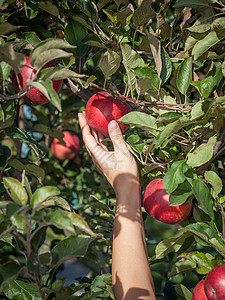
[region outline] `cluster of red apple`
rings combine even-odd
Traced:
[[[195,300],[224,300],[225,298],[225,264],[215,266],[207,275],[206,278],[201,280],[195,287],[193,291],[192,299]]]

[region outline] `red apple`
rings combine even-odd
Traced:
[[[95,94],[88,100],[85,111],[86,118],[89,126],[95,129],[100,132],[106,136],[109,136],[108,129],[108,123],[112,120],[117,120],[132,110],[128,104],[115,99],[109,94],[105,92],[99,92]],[[128,129],[129,125],[127,124],[119,124],[121,130],[124,132]]]
[[[64,144],[60,143],[58,139],[54,138],[52,143],[51,146],[52,151],[55,157],[61,160],[66,160],[66,159],[70,160],[74,158],[77,154],[79,150],[80,146],[80,144],[79,139],[77,135],[68,131],[63,131],[64,136],[63,140],[64,140],[66,144]]]
[[[211,270],[207,275],[205,279],[204,287],[206,295],[209,300],[224,300],[225,298],[225,264],[220,264],[222,265],[218,265]]]
[[[35,75],[36,71],[32,66],[30,61],[30,57],[29,55],[25,55],[26,60],[26,64],[25,65],[21,70],[22,76],[20,73],[16,76],[15,72],[13,72],[12,77],[12,83],[14,88],[16,92],[19,92],[20,88],[17,79],[18,76],[21,88],[25,89],[27,85],[27,80],[32,79]],[[25,101],[31,104],[37,105],[41,105],[49,102],[48,98],[43,95],[37,88],[31,88],[26,94],[23,98]],[[57,81],[53,81],[53,87],[57,94],[60,90],[63,82],[63,80],[55,80]],[[52,61],[53,62],[48,62],[42,69],[48,68],[50,67],[54,67],[56,64]]]
[[[208,300],[208,299],[205,293],[204,288],[204,280],[202,279],[195,287],[193,291],[192,298],[192,300]]]
[[[147,213],[156,219],[165,223],[172,224],[180,223],[186,219],[190,213],[192,208],[192,203],[186,202],[180,205],[176,206],[170,206],[169,199],[169,194],[165,190],[163,183],[163,179],[155,179],[149,183],[146,188],[144,193],[143,202],[144,207]]]

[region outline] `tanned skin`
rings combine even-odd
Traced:
[[[114,151],[109,151],[106,146],[101,143],[104,137],[99,133],[91,129],[88,125],[84,114],[78,114],[80,124],[82,131],[83,139],[87,149],[92,158],[95,165],[107,179],[114,189],[117,200],[113,234],[112,269],[112,281],[115,298],[117,300],[156,300],[153,280],[149,266],[145,240],[144,230],[141,209],[140,186],[138,170],[136,162],[123,139],[120,129],[116,121],[111,121],[108,126],[110,138],[114,147]]]

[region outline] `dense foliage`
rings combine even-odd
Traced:
[[[51,141],[55,137],[62,141],[64,129],[74,132],[81,138],[77,117],[78,111],[84,111],[86,102],[92,94],[103,89],[132,106],[132,112],[121,118],[121,122],[131,125],[124,137],[138,163],[143,190],[152,179],[163,178],[164,187],[169,194],[171,206],[193,200],[193,212],[189,219],[179,226],[163,224],[151,218],[143,211],[149,257],[155,283],[157,299],[191,299],[194,286],[215,266],[224,262],[225,255],[224,170],[225,131],[224,127],[225,99],[224,94],[225,58],[224,45],[225,29],[224,0],[202,0],[155,1],[149,0],[124,1],[116,0],[85,1],[67,0],[63,1],[1,0],[0,31],[0,172],[1,179],[0,192],[0,294],[3,299],[50,299],[113,299],[110,271],[111,257],[111,237],[115,196],[110,186],[96,169],[83,145],[76,159],[61,161],[55,158],[50,148]],[[12,85],[12,71],[18,74],[25,63],[24,53],[30,55],[32,64],[36,70],[36,76],[28,82],[27,87],[16,93]],[[68,286],[60,272],[64,262],[72,259],[87,267],[91,271],[85,276],[77,278]],[[44,105],[32,105],[25,102],[23,97],[32,86],[37,88],[51,101]],[[64,83],[59,95],[53,89],[52,80],[63,79]],[[56,67],[41,69],[45,64],[54,59],[57,63]]]

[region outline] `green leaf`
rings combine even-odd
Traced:
[[[133,70],[137,67],[144,67],[145,65],[144,61],[140,56],[140,55],[135,52],[128,44],[121,44],[121,50],[123,58],[123,61],[122,61],[127,73],[129,85],[132,92],[133,94],[133,86],[135,83],[135,74]]]
[[[26,173],[34,175],[39,181],[41,184],[44,179],[45,175],[45,171],[40,167],[33,163],[29,162],[26,161],[28,160],[22,159],[18,159],[12,158],[14,159],[9,160],[9,165],[16,169],[20,170],[22,172],[24,169],[26,172]]]
[[[213,76],[214,84],[214,89],[218,87],[220,83],[222,78],[223,78],[222,66],[221,62],[217,61],[214,61],[214,66],[211,72],[209,72],[209,76],[211,75]]]
[[[187,272],[191,271],[196,268],[197,265],[195,261],[193,260],[194,261],[184,258],[182,258],[173,265],[172,269],[168,274],[168,276],[169,278],[176,275]]]
[[[196,267],[196,271],[200,274],[208,274],[208,273],[214,266],[213,259],[215,258],[209,254],[204,254],[203,252],[195,251],[196,252],[187,253],[183,253],[179,256],[189,258],[193,261],[195,261],[197,265]]]
[[[184,127],[185,127],[190,124],[191,124],[191,122],[188,117],[184,116],[181,117],[181,118],[175,121],[174,122],[167,125],[166,126],[158,135],[156,141],[156,147],[158,147],[168,138],[173,134],[177,132]]]
[[[157,123],[162,123],[160,122],[167,123],[165,124],[171,123],[175,121],[181,117],[181,114],[177,112],[169,112],[161,114],[160,115],[157,120]]]
[[[130,18],[132,17],[134,9],[132,4],[130,2],[126,7],[122,7],[117,13],[117,20],[119,24],[120,22],[123,27],[130,23]]]
[[[173,192],[172,193],[169,198],[170,204],[171,205],[173,206],[180,205],[187,201],[193,194],[192,187],[190,183],[186,180],[184,182],[178,185],[177,189]]]
[[[38,250],[42,245],[45,241],[46,237],[46,231],[48,227],[49,224],[45,224],[47,225],[40,228],[41,229],[37,228],[32,234],[31,243],[31,247],[34,252],[37,253],[38,253]],[[51,260],[51,257],[49,253],[48,254],[48,259]],[[39,271],[40,273],[40,265],[38,264]],[[47,253],[43,253],[44,256]],[[38,259],[37,260],[38,262]]]
[[[187,28],[186,29],[191,32],[198,33],[205,33],[211,29],[211,25],[208,19],[204,20],[206,19],[203,17],[201,17],[197,19],[193,25]]]
[[[60,49],[49,49],[39,54],[39,55],[35,60],[33,64],[33,65],[36,71],[40,69],[46,64],[51,61],[55,59],[69,57],[73,54]]]
[[[214,80],[213,76],[209,76],[200,81],[192,81],[191,84],[197,88],[203,98],[208,98],[212,92],[214,87]]]
[[[94,293],[98,293],[98,296],[105,299],[109,297],[109,295],[108,291],[110,291],[113,298],[112,299],[114,298],[112,289],[111,287],[111,292],[108,288],[110,285],[112,288],[112,282],[111,275],[107,273],[108,274],[99,275],[95,277],[92,283],[90,288],[91,292],[91,296],[93,296],[89,299],[95,299],[92,294]],[[107,283],[110,282],[109,286],[107,286]]]
[[[209,100],[206,100],[202,101],[198,101],[193,107],[191,113],[191,120],[197,120],[202,117],[207,118],[207,116],[209,112],[212,107],[213,103],[213,101]]]
[[[73,46],[66,41],[61,39],[51,38],[49,39],[47,39],[41,42],[31,51],[30,55],[31,61],[31,65],[33,65],[34,67],[36,59],[38,59],[41,54],[49,50],[53,50],[53,49],[57,50],[62,49],[70,49],[75,47]]]
[[[84,57],[87,52],[89,48],[89,46],[84,43],[83,40],[87,35],[87,30],[84,25],[79,22],[75,21],[70,18],[68,19],[68,23],[65,29],[65,38],[71,45],[76,46],[76,50],[75,48],[74,50],[76,54],[79,58]]]
[[[159,79],[157,73],[151,68],[147,66],[143,66],[145,67],[136,67],[134,70],[136,76],[141,77],[148,77],[151,81],[151,83],[155,91],[158,91],[159,81]]]
[[[160,75],[161,80],[162,84],[163,85],[169,78],[172,72],[172,64],[170,58],[170,57],[164,48],[165,47],[162,47],[161,56],[162,63],[162,67]]]
[[[0,62],[3,61],[10,65],[14,70],[17,73],[19,73],[20,69],[25,65],[25,58],[23,54],[15,52],[13,48],[13,44],[11,43],[6,43],[2,45],[0,45]]]
[[[12,32],[15,31],[19,28],[21,27],[19,26],[15,26],[7,22],[3,23],[1,23],[0,26],[0,35],[4,35]]]
[[[176,293],[181,296],[185,299],[188,300],[192,300],[192,294],[185,286],[181,284],[177,284],[175,287]]]
[[[96,236],[94,232],[91,229],[86,221],[79,215],[73,212],[63,212],[67,215],[68,215],[72,223],[75,227],[88,234],[92,236]]]
[[[225,257],[224,241],[218,233],[217,229],[215,229],[215,226],[213,222],[208,223],[198,222],[199,223],[195,223],[187,225],[184,229],[185,231],[189,231],[193,233],[202,240],[215,249],[219,253],[224,257]]]
[[[213,156],[213,152],[217,137],[215,136],[211,136],[213,137],[210,137],[207,143],[203,143],[192,152],[187,155],[188,158],[187,161],[188,166],[193,167],[197,167],[202,165],[209,161],[212,157]]]
[[[194,195],[198,202],[201,209],[206,213],[213,219],[214,219],[213,206],[213,200],[212,198],[209,190],[205,183],[199,179],[193,179],[192,182],[193,187],[193,191]]]
[[[134,26],[139,27],[137,26],[141,26],[147,23],[150,19],[154,18],[156,14],[154,10],[153,10],[151,6],[152,4],[152,0],[143,0],[140,5],[134,12],[132,19]]]
[[[25,38],[27,41],[29,43],[33,46],[35,47],[36,46],[40,43],[40,39],[38,37],[35,32],[28,32],[27,34],[26,32]]]
[[[35,283],[27,283],[20,280],[16,280],[14,281],[8,285],[4,291],[5,295],[10,299],[33,300],[42,300],[40,293],[38,291],[38,285]]]
[[[48,223],[54,224],[57,228],[69,231],[70,233],[75,234],[75,230],[71,219],[69,215],[67,213],[60,209],[56,209],[56,210],[50,212],[46,214],[45,218]]]
[[[66,238],[58,243],[52,250],[52,252],[53,262],[58,263],[63,263],[61,262],[71,257],[84,256],[90,243],[93,239],[92,237],[85,235],[79,235],[75,236],[71,236]]]
[[[54,89],[51,80],[43,81],[44,80],[40,80],[37,82],[32,82],[28,84],[36,88],[42,93],[43,93],[46,98],[48,98],[51,103],[61,112],[62,110],[61,106],[61,102],[58,95]]]
[[[180,0],[173,6],[176,8],[183,7],[187,6],[188,7],[204,9],[204,6],[207,7],[211,4],[217,2],[213,0],[197,0],[199,1],[193,0]]]
[[[102,56],[99,62],[99,66],[105,77],[105,80],[110,76],[114,74],[120,66],[121,60],[120,56],[115,52],[109,49],[107,49],[107,50]]]
[[[15,107],[15,101],[11,100],[6,100],[8,101],[2,101],[0,107],[0,129],[4,129],[5,128],[10,127],[13,125],[15,118],[16,114]]]
[[[193,55],[195,60],[196,60],[210,48],[216,44],[222,39],[225,37],[225,31],[221,31],[223,32],[219,34],[214,31],[211,31],[210,33],[206,35],[203,39],[199,40],[195,45],[192,51],[192,55]]]
[[[5,129],[5,134],[13,139],[17,140],[21,140],[23,142],[28,144],[39,158],[43,156],[46,152],[46,149],[42,146],[32,137],[25,132],[20,129],[12,126]]]
[[[57,292],[58,291],[57,288],[58,288],[57,286],[55,290],[55,286],[53,282],[52,289],[54,291],[56,291],[56,296],[56,300],[61,300],[70,299],[67,297],[71,296],[77,292],[90,286],[92,284],[90,283],[84,283],[80,284],[75,282],[73,285],[74,286],[66,287],[68,286],[63,286],[63,283],[61,283],[60,288],[60,292]],[[79,296],[74,296],[79,298],[71,298],[71,300],[73,299],[73,300],[77,299],[81,299],[80,297],[83,297],[84,299],[84,294],[82,293],[83,294],[79,297]]]
[[[186,239],[186,238],[190,237],[190,233],[187,234],[187,232],[182,232],[184,233],[179,233],[178,237],[177,237],[166,239],[160,242],[156,247],[155,251],[156,259],[160,259],[165,257],[168,253],[174,252],[178,252],[181,248]]]
[[[40,204],[48,198],[54,196],[56,196],[60,194],[60,192],[57,187],[50,186],[46,186],[44,187],[38,188],[34,193],[31,199],[31,204],[32,208],[34,208]]]
[[[159,89],[161,85],[161,74],[163,67],[162,59],[161,48],[161,44],[159,40],[155,36],[151,34],[147,31],[146,32],[148,40],[151,50],[155,63],[157,71],[158,77],[160,80],[159,85]]]
[[[188,57],[190,58],[185,59],[181,64],[179,68],[179,71],[177,77],[177,85],[178,89],[181,94],[185,95],[191,82],[192,78],[192,58]]]
[[[122,117],[118,120],[116,121],[123,123],[133,125],[140,128],[152,130],[152,129],[156,130],[160,130],[157,127],[156,120],[153,116],[142,112],[130,112]]]
[[[146,77],[141,77],[143,78],[136,78],[136,82],[135,80],[136,86],[136,90],[138,94],[138,99],[140,95],[140,94],[144,94],[147,91],[151,89],[152,91],[152,86],[150,78]]]
[[[69,17],[73,18],[71,19],[79,23],[91,31],[93,30],[92,26],[90,26],[84,18],[78,16],[72,15]]]
[[[60,142],[60,143],[64,144],[65,143],[63,139],[64,135],[62,132],[54,128],[51,128],[43,124],[39,123],[40,124],[36,124],[32,127],[32,131],[35,132],[39,132],[50,136],[54,138],[57,138]]]
[[[53,207],[57,206],[62,208],[62,209],[70,211],[71,209],[70,205],[69,204],[64,198],[58,196],[55,196],[48,198],[46,201],[42,202],[42,206],[41,204],[40,209],[42,209],[48,206],[55,206]]]
[[[57,7],[58,6],[52,5],[54,4],[50,2],[52,1],[48,1],[44,2],[38,2],[38,4],[39,8],[53,15],[58,18],[60,18],[59,11]]]
[[[216,193],[218,196],[221,191],[222,191],[223,185],[221,178],[213,171],[205,171],[205,172],[204,176],[206,181],[211,185],[213,189]]]
[[[185,161],[184,160],[180,160],[180,161],[173,162],[171,166],[169,171],[167,171],[163,179],[163,185],[167,193],[170,194],[174,191],[175,191],[179,184],[183,183],[184,182],[186,178],[184,174],[187,172],[188,168]]]
[[[11,177],[4,177],[3,179],[3,183],[6,190],[9,195],[12,199],[13,201],[22,206],[26,205],[28,198],[27,192],[26,191],[22,184],[16,179]]]
[[[25,234],[26,230],[25,232],[26,228],[26,223],[24,219],[21,215],[17,214],[14,214],[10,219],[13,225],[15,225],[17,227],[17,231],[22,234]]]
[[[10,282],[16,279],[20,271],[21,267],[19,264],[14,261],[8,261],[7,263],[3,264],[0,265],[0,278],[1,286],[0,290],[5,290]]]
[[[7,63],[3,61],[1,62],[0,63],[0,78],[5,81],[6,80],[8,79],[11,69],[11,66]]]
[[[86,75],[79,74],[71,70],[66,68],[56,67],[53,70],[49,71],[47,71],[43,77],[43,80],[54,80],[52,81],[63,79],[71,78],[71,79],[79,81],[80,78],[84,78],[85,76]],[[48,69],[44,69],[43,71],[47,70]]]

